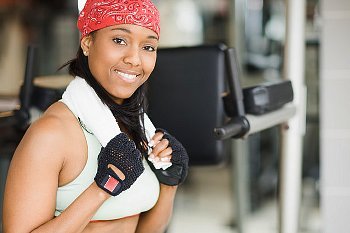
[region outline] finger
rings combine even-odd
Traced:
[[[150,147],[154,147],[162,140],[163,134],[162,132],[159,132],[155,133],[155,134],[150,141],[149,144]]]
[[[169,141],[166,139],[162,139],[152,150],[152,154],[157,157],[159,153],[167,148],[169,144]]]
[[[163,157],[159,158],[161,157],[157,157],[156,156],[155,161],[160,162],[170,162],[171,161],[171,157],[169,156],[165,156],[167,157]]]
[[[155,133],[155,135],[151,138],[156,141],[160,141],[162,138],[164,134],[162,132],[159,132]]]
[[[149,156],[149,160],[153,162],[170,162],[172,157],[171,154],[170,156],[158,157],[154,157],[154,155],[151,159]]]
[[[171,147],[168,147],[162,151],[158,154],[158,156],[160,159],[164,157],[169,157],[171,158],[172,151],[173,152]]]
[[[170,162],[172,155],[172,149],[173,148],[169,147],[159,153],[157,158],[159,158],[159,161],[166,162]]]

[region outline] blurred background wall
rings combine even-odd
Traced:
[[[350,105],[349,101],[350,95],[349,91],[350,83],[350,49],[349,45],[350,35],[350,31],[346,29],[350,23],[350,2],[346,0],[323,0],[321,5],[322,25],[321,43],[320,84],[320,90],[321,96],[320,109],[321,125],[320,123],[321,137],[320,146],[321,156],[321,179],[322,183],[321,188],[321,209],[323,226],[322,231],[327,233],[336,232],[349,232],[350,224],[347,216],[350,209],[350,183],[348,178],[350,174],[349,169],[350,159],[350,125],[348,115],[350,111]]]
[[[71,1],[19,0],[12,0],[4,1],[2,0],[0,4],[0,24],[2,29],[0,33],[1,42],[0,49],[0,95],[5,96],[14,96],[18,94],[23,78],[26,55],[26,51],[28,44],[33,43],[39,45],[39,69],[36,75],[46,75],[56,73],[58,67],[68,60],[74,57],[77,48],[79,35],[76,26],[77,9],[75,1]]]

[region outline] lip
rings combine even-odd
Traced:
[[[124,81],[128,83],[132,83],[138,80],[138,78],[140,75],[140,73],[132,72],[128,71],[114,70],[115,74]]]

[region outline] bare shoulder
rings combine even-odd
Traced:
[[[32,124],[28,131],[30,134],[32,130],[33,131],[42,133],[44,137],[45,136],[49,137],[49,139],[66,139],[67,134],[75,134],[75,130],[79,128],[78,122],[76,118],[72,113],[66,106],[66,105],[60,102],[57,102],[49,107],[39,119]]]
[[[57,102],[48,109],[45,112],[39,119],[32,123],[20,143],[16,151],[15,156],[21,157],[22,153],[26,156],[30,155],[33,160],[37,156],[39,156],[41,160],[49,160],[58,164],[64,162],[65,157],[69,152],[71,148],[74,144],[74,140],[80,140],[81,131],[78,123],[75,117],[63,103]]]
[[[70,151],[74,147],[74,143],[80,143],[83,139],[82,133],[78,122],[73,115],[63,103],[58,102],[54,104],[45,112],[41,118],[32,123],[17,148],[11,162],[7,177],[4,199],[4,225],[5,229],[17,229],[10,232],[28,232],[53,218],[55,209],[57,187],[59,186],[59,179],[63,169],[66,165],[66,160],[77,151]],[[31,210],[30,216],[25,210],[30,206]],[[17,224],[19,218],[21,223]],[[25,195],[22,194],[25,188]]]

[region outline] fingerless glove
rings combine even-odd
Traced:
[[[94,179],[97,185],[102,189],[111,195],[115,196],[128,189],[137,179],[141,175],[144,170],[142,162],[142,157],[140,151],[136,147],[134,142],[124,133],[120,133],[109,141],[106,147],[102,147],[98,157],[98,167],[96,175]],[[124,174],[125,178],[123,181],[109,166],[111,164],[117,168]]]
[[[161,132],[165,135],[162,137],[169,141],[169,145],[172,149],[172,154],[171,161],[172,165],[168,168],[164,170],[162,169],[156,169],[151,162],[149,163],[151,168],[158,178],[159,182],[171,186],[175,186],[183,183],[187,176],[188,172],[188,164],[189,158],[186,150],[180,142],[166,131],[162,129],[158,128],[155,132]]]

